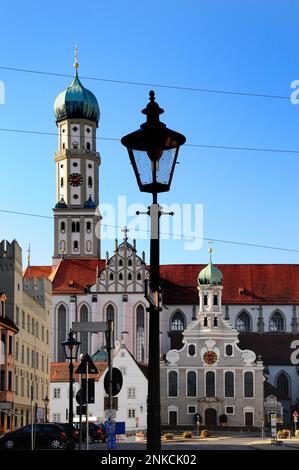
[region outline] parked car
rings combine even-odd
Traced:
[[[59,425],[50,423],[45,423],[41,424],[33,424],[33,431],[34,449],[65,449],[68,447],[68,443],[65,432],[61,428]],[[32,428],[31,424],[13,431],[6,433],[0,437],[0,447],[7,449],[31,449],[32,441]]]
[[[104,428],[92,422],[89,422],[89,441],[92,442],[106,442],[106,433]],[[86,442],[86,422],[82,422],[82,442]],[[78,433],[77,439],[79,440],[80,436],[80,423],[76,422],[78,423],[74,423],[74,425]]]
[[[72,429],[69,424],[70,423],[64,423],[58,422],[52,424],[57,424],[62,430],[65,433],[66,439],[69,445],[69,447],[75,447],[75,443],[78,439],[78,430],[77,430],[74,425]]]

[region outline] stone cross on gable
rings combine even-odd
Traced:
[[[121,228],[121,231],[124,232],[124,240],[126,241],[128,239],[127,234],[130,230],[125,226],[122,230]]]

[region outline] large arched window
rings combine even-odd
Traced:
[[[185,317],[183,313],[179,311],[177,311],[172,315],[171,320],[170,327],[171,331],[183,331],[185,327]]]
[[[234,397],[234,374],[232,371],[229,371],[225,372],[225,397]]]
[[[271,315],[270,320],[270,331],[279,332],[284,332],[285,330],[285,323],[283,315],[278,311],[276,311]]]
[[[243,311],[239,313],[236,319],[236,329],[241,332],[250,332],[251,330],[251,318],[248,312],[244,311]]]
[[[206,397],[215,397],[215,373],[211,371],[208,371],[205,376],[206,384]]]
[[[279,392],[279,395],[280,397],[285,399],[290,397],[289,388],[289,381],[288,377],[285,372],[284,373],[283,371],[279,373],[276,380],[276,387]]]
[[[168,374],[168,396],[171,397],[177,397],[178,395],[178,375],[176,371],[170,371]]]
[[[80,353],[86,354],[87,352],[88,354],[88,332],[81,332],[80,335],[80,343],[81,341],[80,349]],[[81,306],[80,311],[80,322],[87,322],[88,320],[88,309],[86,305],[85,304]]]
[[[137,308],[136,315],[136,360],[139,362],[144,362],[145,358],[145,349],[144,340],[145,336],[144,332],[145,318],[145,311],[143,306],[139,305]]]
[[[187,374],[187,396],[190,397],[195,397],[197,389],[196,384],[197,375],[195,371],[188,371]]]
[[[244,375],[244,397],[254,397],[254,382],[253,377],[254,379],[253,372],[247,371]]]
[[[106,309],[106,321],[113,321],[113,337],[112,339],[114,344],[115,330],[115,309],[113,305],[111,304],[109,304]]]
[[[63,304],[58,307],[57,314],[57,358],[58,362],[64,362],[65,360],[65,356],[62,344],[62,342],[66,340],[67,339],[66,320],[66,308]]]

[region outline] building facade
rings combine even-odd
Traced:
[[[224,423],[229,426],[260,427],[262,423],[263,413],[263,364],[261,360],[256,361],[256,356],[253,351],[240,349],[239,345],[238,332],[232,326],[229,321],[224,319],[222,308],[223,277],[221,272],[211,262],[199,273],[198,280],[199,308],[196,317],[183,332],[183,346],[180,350],[174,349],[167,352],[165,361],[161,366],[161,405],[162,414],[161,419],[163,424],[175,427],[180,426],[194,426],[196,413],[198,413],[200,423],[204,426],[216,426]]]
[[[144,430],[146,427],[146,411],[147,379],[144,370],[146,368],[141,368],[126,348],[124,344],[116,340],[115,350],[113,356],[113,367],[118,368],[122,372],[123,382],[122,388],[118,395],[118,408],[116,412],[116,421],[125,422],[127,431]],[[69,376],[68,365],[65,363],[51,363],[51,407],[50,420],[56,422],[62,422],[67,421],[68,417],[69,399]],[[106,394],[104,390],[104,378],[107,371],[107,362],[95,360],[100,353],[96,353],[94,357],[95,364],[99,372],[93,376],[95,379],[95,403],[88,405],[89,420],[96,422],[103,422],[106,420],[104,408],[104,398]],[[80,388],[79,376],[75,374],[74,397]],[[74,421],[79,421],[79,416],[76,412],[76,405],[73,410],[75,410]],[[79,363],[76,363],[74,369],[75,371]]]
[[[0,244],[0,290],[5,290],[7,296],[6,309],[6,317],[17,325],[19,330],[15,340],[14,349],[14,370],[11,387],[14,392],[14,402],[13,406],[14,418],[14,428],[30,423],[33,415],[35,420],[43,420],[44,404],[43,400],[49,392],[50,329],[51,297],[52,290],[51,283],[48,278],[43,275],[38,277],[22,276],[22,249],[15,240],[11,243],[4,240]],[[25,270],[30,274],[30,263]]]
[[[14,395],[13,381],[14,371],[14,358],[15,336],[18,332],[18,328],[13,321],[6,317],[5,309],[5,305],[7,301],[7,298],[5,294],[0,292],[0,334],[1,338],[0,361],[0,434],[13,429],[14,423],[13,413]]]

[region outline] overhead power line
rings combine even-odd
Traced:
[[[253,147],[241,146],[230,146],[220,145],[198,144],[187,143],[183,145],[186,147],[202,148],[215,149],[231,150],[250,151],[257,152],[280,153],[295,154],[299,154],[299,150],[286,149],[280,148]],[[4,128],[0,128],[0,131],[4,132],[29,134],[55,136],[57,137],[57,133],[53,132],[37,131],[33,130],[17,129]],[[116,142],[120,142],[120,138],[106,137],[96,137],[96,140],[112,141]]]
[[[168,232],[160,232],[160,235],[169,235],[169,236],[185,238],[189,240],[198,240],[211,241],[221,243],[232,244],[244,246],[248,246],[252,247],[283,251],[290,252],[294,252],[299,253],[299,249],[295,249],[289,248],[272,246],[268,245],[261,244],[257,244],[246,242],[240,242],[232,240],[226,240],[209,237],[190,236],[189,234]],[[0,213],[5,213],[19,215],[49,219],[53,219],[53,216],[47,216],[45,215],[22,212],[0,209]],[[112,228],[121,229],[124,227],[110,224],[101,224],[101,227],[107,227]],[[133,228],[137,232],[145,232],[150,233],[150,230],[143,229],[137,228]]]
[[[87,80],[99,81],[103,82],[139,86],[145,86],[155,88],[164,88],[185,91],[220,94],[242,96],[256,97],[276,99],[285,100],[289,100],[290,96],[263,93],[243,91],[238,91],[197,87],[182,86],[165,84],[130,81],[111,79],[109,79],[98,77],[80,76],[80,78]],[[36,74],[42,75],[64,77],[68,77],[73,78],[73,75],[69,74],[57,73],[53,72],[30,69],[28,69],[0,66],[0,69],[5,70],[17,72]]]

